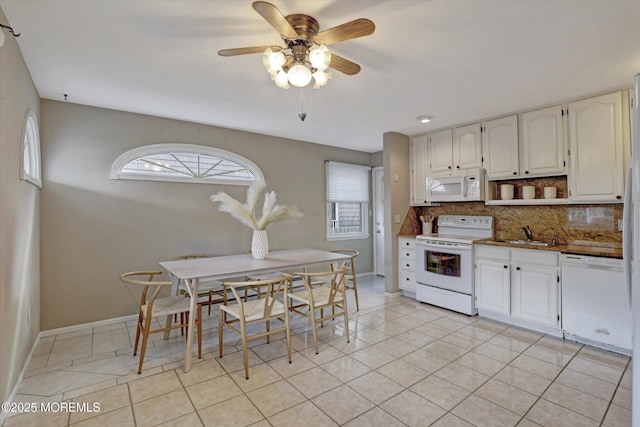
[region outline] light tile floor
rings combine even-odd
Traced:
[[[61,426],[302,426],[524,426],[591,426],[626,427],[631,425],[631,364],[629,358],[480,318],[469,317],[421,303],[407,297],[385,298],[382,278],[360,279],[360,311],[356,313],[354,300],[350,300],[350,344],[346,343],[341,320],[336,320],[319,329],[320,351],[316,356],[307,320],[293,315],[293,364],[287,363],[285,337],[267,344],[261,339],[252,343],[250,354],[250,380],[244,378],[241,346],[237,335],[225,331],[224,358],[218,358],[217,316],[205,317],[203,359],[195,362],[189,374],[183,372],[184,339],[179,334],[165,341],[159,333],[151,338],[142,375],[136,374],[137,358],[131,355],[135,323],[117,324],[42,338],[18,394],[17,402],[81,402],[100,404],[100,412],[16,413],[6,419],[3,426],[36,425]]]

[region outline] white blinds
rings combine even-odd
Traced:
[[[336,162],[326,161],[327,185],[327,202],[346,202],[369,203],[369,191],[370,167]]]

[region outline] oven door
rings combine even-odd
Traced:
[[[473,294],[472,253],[472,244],[456,243],[441,241],[431,241],[423,242],[416,242],[416,276],[417,286],[426,285],[469,295]]]

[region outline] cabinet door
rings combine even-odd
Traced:
[[[481,132],[481,127],[479,123],[470,125],[454,128],[453,153],[453,169],[463,169],[478,168],[482,167],[482,155]]]
[[[482,146],[483,162],[488,179],[506,178],[518,175],[519,170],[518,165],[518,136],[517,115],[497,119],[483,122],[482,127]]]
[[[452,170],[453,144],[452,130],[450,128],[445,130],[436,132],[429,134],[429,149],[428,147],[429,169],[429,173],[447,172]]]
[[[476,288],[476,308],[502,314],[510,315],[510,267],[508,263],[480,260],[476,260],[475,280]]]
[[[524,113],[519,116],[519,126],[520,136],[519,141],[521,176],[542,176],[561,175],[566,173],[564,132],[562,107],[560,105],[543,109]]]
[[[570,168],[569,179],[569,198],[573,201],[621,201],[623,193],[623,181],[624,177],[623,160],[622,92],[613,93],[570,103],[568,107],[569,111]]]
[[[534,267],[531,266],[520,265],[515,268],[514,273],[512,301],[512,316],[542,324],[554,327],[558,327],[558,316],[559,312],[558,305],[558,272],[557,268]]]
[[[419,206],[426,205],[426,183],[428,162],[427,161],[428,134],[415,136],[413,137],[411,143],[411,179],[410,183],[411,203],[412,206]]]

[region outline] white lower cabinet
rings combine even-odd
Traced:
[[[480,315],[524,327],[561,336],[560,317],[559,254],[554,251],[535,250],[477,245],[475,258],[476,302]]]
[[[398,263],[399,285],[399,289],[415,294],[416,290],[415,252],[415,238],[405,237],[398,237]]]

